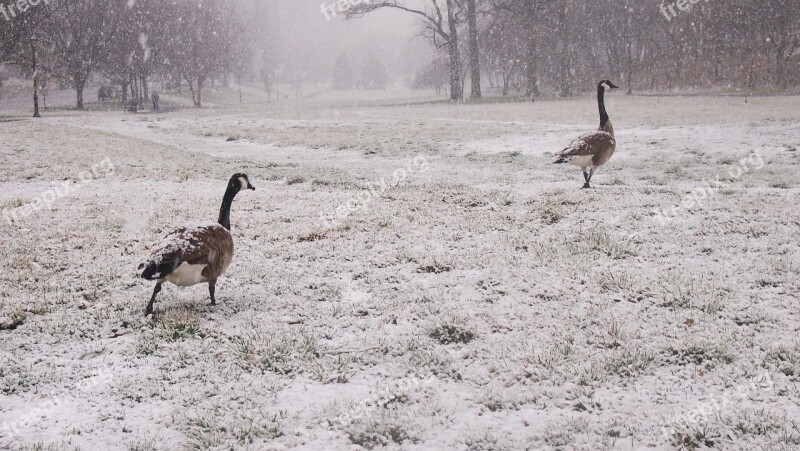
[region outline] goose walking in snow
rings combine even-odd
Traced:
[[[554,164],[563,164],[567,163],[581,167],[585,182],[583,189],[591,188],[590,183],[595,170],[609,161],[616,149],[616,141],[612,124],[605,108],[604,95],[606,90],[617,89],[618,87],[608,80],[603,80],[598,85],[598,102],[600,117],[600,126],[597,131],[583,135],[575,140],[566,148],[557,154]]]
[[[215,289],[217,279],[225,272],[232,261],[234,253],[233,240],[230,231],[230,210],[235,196],[242,190],[255,190],[246,174],[234,174],[229,182],[222,203],[217,223],[209,222],[185,225],[172,230],[154,250],[148,260],[139,266],[140,270],[144,269],[141,278],[156,281],[156,286],[145,312],[145,316],[152,314],[156,298],[164,282],[170,282],[182,288],[202,283],[208,283],[212,306],[216,304]]]

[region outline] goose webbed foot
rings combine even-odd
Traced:
[[[590,181],[591,176],[584,167],[582,169],[585,182],[582,188],[583,189],[590,189],[591,187],[589,183]]]
[[[585,170],[584,171],[585,183],[583,187],[583,189],[591,189],[590,183],[592,178],[595,171],[593,167],[588,174],[587,174]]]

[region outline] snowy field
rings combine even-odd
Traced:
[[[579,134],[597,128],[597,106],[592,96],[555,102],[454,105],[387,98],[378,103],[322,96],[311,101],[209,108],[161,115],[57,112],[37,121],[12,115],[0,118],[0,207],[5,231],[0,237],[0,449],[49,450],[303,449],[345,450],[366,448],[504,450],[533,449],[800,449],[800,191],[800,97],[610,97],[607,102],[619,143],[615,157],[594,175],[594,190],[583,190],[578,168],[549,165],[553,154]],[[234,172],[246,172],[258,191],[239,194],[231,212],[236,259],[217,287],[218,306],[211,307],[205,285],[184,289],[165,284],[153,318],[142,315],[153,286],[138,277],[137,266],[169,229],[191,220],[215,220],[227,181]]]

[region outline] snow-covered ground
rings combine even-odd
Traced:
[[[549,165],[553,153],[597,123],[596,103],[589,97],[554,102],[454,105],[387,98],[380,102],[322,96],[315,100],[233,106],[160,115],[58,112],[37,121],[21,117],[0,120],[2,234],[0,238],[0,449],[81,449],[352,449],[382,447],[401,449],[672,449],[710,446],[719,449],[797,449],[800,445],[800,260],[799,231],[800,97],[611,97],[607,102],[619,142],[616,156],[594,176],[595,190],[580,190],[583,180],[578,168]],[[227,180],[234,172],[246,172],[258,191],[239,194],[232,213],[236,260],[217,287],[218,306],[211,307],[205,285],[184,289],[165,285],[152,320],[142,316],[153,285],[138,278],[136,267],[170,228],[188,221],[215,219]]]

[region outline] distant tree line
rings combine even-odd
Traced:
[[[413,86],[448,91],[452,100],[482,96],[482,88],[504,95],[518,92],[533,99],[541,95],[569,96],[593,86],[599,78],[611,78],[630,92],[712,87],[746,91],[787,90],[800,87],[800,0],[711,0],[694,3],[685,0],[374,0],[359,3],[345,11],[348,18],[362,17],[380,9],[391,9],[420,18],[421,32],[438,52],[434,61],[414,78]],[[84,108],[84,91],[91,80],[105,80],[119,90],[124,101],[147,99],[151,79],[158,78],[176,90],[187,89],[195,106],[201,107],[206,86],[217,81],[226,84],[233,78],[262,84],[270,99],[279,82],[292,85],[298,96],[307,81],[332,81],[339,89],[384,89],[389,75],[380,60],[371,56],[359,61],[357,67],[345,59],[327,61],[326,47],[312,34],[294,35],[298,21],[325,20],[320,17],[303,16],[279,0],[51,0],[33,6],[21,1],[0,0],[0,64],[12,64],[31,77],[33,48],[38,52],[36,79],[45,87],[52,81],[75,89],[78,109]]]
[[[441,88],[443,83],[449,86],[451,100],[463,100],[466,77],[471,79],[470,93],[472,97],[481,97],[481,78],[488,79],[488,85],[503,95],[515,90],[533,99],[544,93],[568,97],[603,78],[618,80],[628,91],[715,87],[750,90],[760,89],[783,90],[800,86],[800,0],[717,0],[694,2],[679,0],[466,0],[426,0],[419,2],[400,0],[376,0],[351,8],[347,13],[349,18],[361,17],[380,9],[394,9],[419,17],[425,35],[442,55],[416,76],[415,86]]]
[[[260,2],[250,2],[235,8],[224,0],[50,0],[48,4],[41,3],[5,20],[0,15],[0,63],[13,64],[30,73],[32,69],[32,55],[35,45],[38,55],[37,77],[43,86],[51,79],[75,89],[78,109],[84,109],[84,91],[91,77],[101,77],[119,88],[123,101],[134,100],[142,104],[148,97],[148,80],[156,75],[175,87],[187,86],[195,106],[202,107],[204,87],[215,78],[228,81],[229,77],[259,79],[269,92],[275,80],[274,42],[267,12]]]
[[[338,90],[348,90],[352,89],[365,90],[382,90],[386,89],[388,78],[387,68],[376,58],[372,55],[367,56],[356,73],[354,72],[349,59],[346,53],[340,53],[337,57],[333,71],[333,80],[334,88]]]

